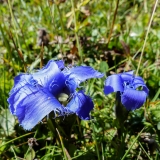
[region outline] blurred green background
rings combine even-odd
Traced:
[[[0,159],[5,160],[30,160],[34,159],[47,160],[58,160],[62,159],[69,160],[73,159],[78,160],[117,160],[121,159],[150,160],[160,159],[159,151],[160,133],[160,53],[159,45],[160,43],[160,2],[151,0],[56,0],[0,0],[0,103]],[[52,123],[45,119],[30,131],[25,131],[19,124],[16,117],[10,114],[8,107],[7,99],[10,91],[14,84],[14,77],[20,73],[25,72],[29,73],[45,65],[51,59],[57,60],[62,58],[66,64],[79,65],[89,65],[106,74],[104,78],[96,80],[89,80],[86,85],[86,91],[92,98],[95,105],[94,109],[91,113],[93,119],[89,121],[83,121],[74,115],[55,119],[51,119]],[[145,104],[139,109],[129,113],[127,116],[123,112],[119,113],[119,118],[115,116],[114,106],[115,104],[115,93],[105,97],[103,92],[104,82],[105,78],[109,75],[115,73],[132,70],[136,71],[139,66],[138,75],[143,77],[150,91],[149,96]],[[141,62],[140,57],[150,20],[152,15],[154,16],[150,28]],[[33,147],[28,146],[28,140],[33,140]],[[157,9],[153,15],[153,10],[156,4]],[[36,138],[38,145],[34,142]],[[35,139],[27,139],[35,137]]]

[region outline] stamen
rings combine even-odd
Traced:
[[[63,102],[67,101],[68,97],[68,95],[64,93],[62,93],[58,96],[58,100],[61,102]]]

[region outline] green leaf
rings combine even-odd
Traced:
[[[144,122],[144,125],[147,127],[151,127],[152,129],[153,125],[152,124],[148,122]]]
[[[33,160],[35,157],[35,152],[32,147],[28,152],[26,156],[26,160]]]
[[[99,33],[98,29],[94,29],[92,32],[92,36],[97,36]]]
[[[151,110],[151,114],[154,120],[159,121],[160,119],[160,113],[159,115],[160,111],[160,107],[157,107]]]
[[[107,63],[108,62],[102,61],[100,63],[100,72],[106,73],[107,72],[109,67]]]
[[[7,108],[6,110],[3,110],[0,115],[0,123],[1,121],[0,125],[3,129],[4,133],[6,133],[8,135],[12,135],[10,134],[14,133],[15,118],[14,117]]]
[[[157,127],[158,130],[160,130],[160,122],[158,122]]]

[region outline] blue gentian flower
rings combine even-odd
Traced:
[[[118,90],[121,94],[121,102],[126,109],[129,110],[134,110],[140,108],[146,100],[146,98],[148,95],[149,91],[147,87],[142,78],[133,74],[133,71],[129,71],[131,72],[127,72],[119,74],[115,74],[108,77],[105,82],[104,93],[107,95],[113,92],[118,92]]]
[[[29,130],[31,129],[47,115],[53,111],[55,114],[55,116],[63,116],[74,113],[78,115],[81,119],[85,120],[89,120],[89,113],[93,108],[93,103],[91,98],[85,94],[83,90],[76,91],[80,84],[88,79],[93,78],[100,78],[104,75],[88,66],[82,66],[72,67],[74,66],[65,67],[63,61],[56,61],[50,60],[46,66],[34,73],[28,74],[30,73],[24,73],[20,74],[14,78],[14,86],[10,92],[10,97],[8,98],[9,108],[12,114],[17,116],[20,124],[24,129]]]

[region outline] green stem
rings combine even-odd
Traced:
[[[93,138],[95,142],[97,155],[98,156],[98,160],[100,160],[100,156],[98,148],[97,139],[96,141],[96,137],[95,128],[94,130],[95,126],[94,123],[91,121],[93,132]]]
[[[156,0],[153,10],[149,23],[147,30],[147,31],[144,42],[142,49],[141,55],[140,58],[138,65],[137,72],[136,70],[136,75],[137,75],[139,70],[142,59],[144,51],[144,47],[145,48],[148,36],[151,26],[153,19],[154,14],[157,6],[158,4],[158,0]]]
[[[11,145],[11,149],[16,159],[17,160],[18,160],[17,156],[12,146]]]
[[[139,141],[139,144],[142,149],[147,156],[149,160],[152,160],[148,154],[145,150],[141,143]]]
[[[16,27],[16,21],[14,16],[13,13],[11,5],[10,0],[8,0],[8,3],[11,16],[14,29],[17,43],[18,44],[18,48],[16,44],[15,46],[16,51],[17,50],[19,56],[22,55],[22,51],[19,40]],[[24,67],[25,73],[27,69],[26,68],[26,64],[25,64],[23,56],[22,56]]]
[[[110,41],[113,30],[113,29],[115,22],[118,9],[119,4],[119,0],[117,0],[116,7],[114,14],[112,25],[110,31],[108,38],[107,47]]]
[[[21,51],[21,46],[20,45],[18,36],[16,31],[17,31],[16,27],[16,23],[13,15],[11,4],[10,0],[8,0],[8,3],[11,16],[13,25],[14,28],[17,41],[19,50]]]
[[[49,2],[49,0],[46,2],[48,2],[48,6],[50,11],[50,14],[52,22],[54,29],[55,32],[58,33],[58,30],[56,28],[54,18],[55,20],[55,15],[54,17],[55,13],[54,15],[55,10],[55,6],[53,4],[53,10],[52,12],[52,7]],[[58,13],[59,12],[61,24],[62,30],[63,33],[61,34],[64,34],[65,34],[64,29],[63,25],[64,27],[63,23],[60,11],[60,8],[59,10],[57,6]],[[61,43],[60,45],[58,40],[58,46],[59,44],[62,54],[63,52],[63,47]],[[63,35],[63,36],[64,36],[65,35]]]
[[[6,128],[7,136],[9,136],[9,132],[8,121],[8,116],[7,109],[6,100],[4,97],[4,104],[6,117]],[[3,90],[5,96],[6,86],[6,74],[4,66],[3,65],[3,70],[4,76],[3,74],[4,81]]]
[[[25,158],[26,156],[27,155],[30,150],[31,152],[31,157],[32,155],[32,150],[30,149],[33,149],[29,147],[26,153],[25,154]],[[39,125],[38,128],[35,133],[34,135],[34,139],[35,138],[39,130]]]
[[[73,0],[71,0],[73,14],[74,20],[74,24],[75,28],[74,29],[76,40],[78,50],[80,58],[80,62],[83,63],[83,55],[79,40],[78,35],[78,29],[76,19],[75,9]]]
[[[129,152],[130,151],[137,140],[145,128],[143,128],[137,136],[129,148],[124,155],[121,160],[124,160]]]
[[[62,15],[58,4],[57,6],[56,4],[57,8],[59,14],[61,26],[62,30],[63,38],[65,38],[64,26],[62,18]]]
[[[14,141],[29,135],[34,133],[35,132],[31,132],[26,134],[13,139],[1,145],[0,144],[0,148],[8,144],[13,142]]]
[[[66,155],[65,149],[61,136],[57,128],[56,129],[56,130],[58,134],[62,148],[62,149],[64,156],[65,160],[69,160],[68,159]]]

